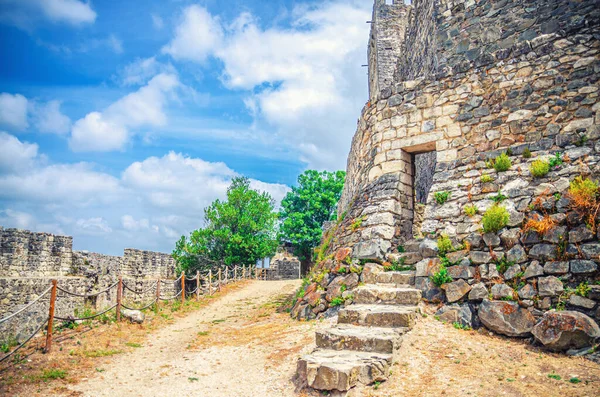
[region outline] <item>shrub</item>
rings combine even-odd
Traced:
[[[481,183],[489,183],[493,181],[493,179],[491,175],[487,174],[483,175],[480,177]]]
[[[479,210],[476,205],[472,204],[468,205],[467,205],[463,208],[466,215],[470,217],[474,216],[475,215],[479,212]]]
[[[507,199],[508,197],[503,194],[499,191],[497,195],[493,196],[491,196],[488,198],[496,203],[499,203]]]
[[[497,204],[495,204],[487,210],[484,214],[482,218],[483,231],[486,233],[491,232],[496,232],[500,230],[505,227],[508,223],[510,216],[507,210],[503,207]]]
[[[591,289],[589,286],[587,281],[584,281],[577,286],[574,292],[575,294],[583,297],[587,297],[589,292]]]
[[[446,267],[442,265],[439,270],[439,271],[434,274],[434,275],[430,277],[431,281],[437,286],[439,287],[444,284],[449,283],[453,281],[452,277],[448,274]]]
[[[434,195],[434,197],[436,201],[439,205],[443,205],[449,198],[451,194],[450,192],[444,191],[439,191],[441,192],[436,192]]]
[[[506,153],[502,153],[497,157],[493,160],[493,168],[498,172],[502,172],[506,171],[511,167],[512,163],[509,157]]]
[[[386,266],[384,264],[384,271],[401,271],[412,270],[413,267],[405,264],[405,258],[400,258],[399,260],[395,260]]]
[[[563,159],[560,154],[561,153],[555,153],[555,156],[549,159],[549,165],[552,170],[558,167],[564,163]]]
[[[450,239],[447,234],[441,234],[437,241],[438,252],[440,256],[445,256],[446,253],[451,252],[454,250],[452,243]]]
[[[341,306],[344,302],[344,298],[340,297],[336,297],[331,300],[330,305],[332,307]]]
[[[585,218],[586,222],[594,234],[596,231],[596,219],[600,210],[600,193],[599,184],[589,178],[584,178],[579,176],[570,183],[568,195],[572,206],[577,212]]]
[[[532,156],[531,152],[529,148],[525,148],[522,155],[524,156],[522,157],[527,159],[532,157]]]
[[[547,175],[550,170],[550,162],[549,164],[546,160],[539,159],[532,162],[529,168],[530,170],[531,175],[536,178],[541,178]]]
[[[555,227],[556,221],[548,215],[545,215],[543,218],[536,214],[535,214],[533,218],[528,219],[524,226],[524,231],[535,230],[538,234],[542,235],[551,230]]]

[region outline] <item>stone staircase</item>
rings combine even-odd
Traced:
[[[359,384],[366,385],[387,380],[390,374],[390,368],[399,351],[402,341],[402,336],[413,327],[417,316],[417,307],[421,298],[421,291],[414,288],[414,271],[394,272],[385,272],[382,266],[375,264],[367,264],[363,272],[363,279],[365,284],[353,290],[353,304],[341,309],[338,318],[338,324],[330,329],[316,332],[316,351],[299,358],[297,371],[300,382],[314,389],[332,391],[345,392]]]

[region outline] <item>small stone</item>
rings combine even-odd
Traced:
[[[513,247],[514,245],[518,243],[521,234],[521,230],[518,228],[514,228],[510,229],[507,229],[502,232],[500,236],[501,241],[502,239],[502,244],[507,247]]]
[[[436,242],[430,239],[424,239],[419,246],[419,250],[423,258],[436,257],[438,253],[438,249],[437,244]]]
[[[521,288],[518,292],[518,296],[522,299],[531,299],[536,296],[536,291],[533,285],[529,284],[527,284]]]
[[[501,241],[499,236],[497,234],[493,233],[487,233],[483,235],[483,237],[484,243],[489,247],[495,247],[499,246]]]
[[[448,302],[452,303],[460,300],[471,290],[471,286],[463,280],[462,279],[449,283],[443,284],[441,288],[445,291]]]
[[[132,323],[141,324],[144,322],[145,318],[145,314],[142,312],[138,310],[121,309],[121,315]]]
[[[491,254],[487,252],[473,251],[470,254],[470,258],[472,263],[477,265],[480,264],[486,264],[490,262],[492,258],[491,259]]]
[[[489,280],[500,277],[500,275],[495,264],[484,264],[479,266],[479,270],[481,278],[485,280]]]
[[[557,277],[551,276],[546,277],[540,277],[538,280],[538,287],[539,295],[543,297],[550,297],[559,295],[563,292],[564,288],[562,283]]]
[[[600,244],[594,243],[588,243],[580,246],[581,251],[586,259],[600,260]]]
[[[481,321],[485,327],[495,332],[505,335],[515,337],[524,337],[529,335],[535,324],[535,319],[529,310],[522,308],[515,302],[492,301],[485,299],[480,305],[478,314]]]
[[[571,295],[569,299],[569,303],[570,305],[579,307],[590,310],[594,308],[596,306],[596,302],[593,300],[573,294],[574,295]]]
[[[488,297],[488,291],[486,287],[485,288],[485,284],[480,282],[472,286],[470,293],[469,291],[468,299],[472,301],[479,301],[484,299]]]
[[[600,329],[596,323],[589,317],[585,314],[573,311],[551,311],[545,313],[542,319],[532,330],[535,339],[551,350],[558,351],[563,351],[572,348],[580,348],[591,345],[595,338],[600,337]]]
[[[588,297],[591,299],[598,301],[600,301],[600,285],[589,285]]]
[[[569,262],[563,261],[555,261],[553,262],[546,262],[543,269],[545,274],[549,274],[553,275],[560,274],[565,274],[569,272]]]
[[[415,288],[416,288],[422,291],[422,299],[427,302],[436,303],[442,302],[444,298],[444,294],[442,290],[438,287],[427,277],[415,277]]]
[[[549,244],[536,244],[530,249],[529,254],[533,258],[541,260],[551,260],[555,259],[557,254],[557,250],[556,246]]]
[[[504,298],[506,299],[507,298],[512,299],[514,294],[514,290],[512,288],[505,284],[496,284],[492,286],[491,291],[492,295],[495,300],[499,300]]]
[[[570,260],[570,266],[571,272],[575,274],[589,274],[593,273],[597,270],[598,266],[596,263],[590,260]]]
[[[420,261],[415,265],[416,272],[415,275],[417,277],[427,277],[432,276],[439,271],[440,267],[439,258],[428,258]]]
[[[581,226],[573,229],[569,232],[569,243],[578,243],[590,241],[594,239],[594,235],[590,229],[585,226]]]
[[[524,249],[521,245],[516,245],[513,247],[506,253],[507,259],[509,262],[520,263],[526,262],[528,258],[526,253]]]
[[[544,234],[544,241],[546,241],[554,244],[558,244],[564,241],[566,241],[567,233],[567,228],[564,226],[559,226],[553,228]]]
[[[521,273],[521,267],[518,265],[514,265],[510,267],[509,267],[505,273],[503,274],[505,280],[510,280],[516,277],[517,277],[518,274]]]
[[[472,327],[473,325],[472,320],[473,314],[468,304],[459,305],[457,304],[453,304],[451,305],[446,305],[439,309],[435,314],[439,319],[440,321],[444,321],[451,324],[457,322],[464,326]]]
[[[468,253],[464,250],[460,250],[460,251],[451,252],[446,254],[447,259],[452,263],[457,263],[461,261],[467,254]]]
[[[475,273],[474,268],[468,265],[455,265],[457,266],[452,266],[447,268],[448,274],[454,279],[463,279],[468,280],[466,279],[474,278],[473,277]]]
[[[538,261],[532,261],[525,271],[523,276],[526,280],[527,279],[544,275],[544,268],[540,265]]]

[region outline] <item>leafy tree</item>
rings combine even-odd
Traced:
[[[295,247],[296,253],[302,261],[310,261],[312,250],[319,244],[322,234],[322,227],[323,223],[335,217],[336,207],[344,185],[345,171],[329,172],[320,172],[313,170],[307,170],[298,177],[298,186],[293,187],[291,192],[286,195],[281,204],[280,217],[282,221],[280,227],[281,231],[280,240],[292,243]]]
[[[205,208],[205,227],[194,231],[190,234],[189,239],[184,236],[178,241],[172,255],[176,259],[179,269],[191,273],[197,270],[209,267],[216,263],[223,263],[227,265],[252,265],[259,259],[273,255],[277,247],[276,230],[277,214],[274,210],[274,201],[268,193],[251,189],[249,178],[239,177],[233,179],[227,191],[227,199],[223,201],[217,199],[209,207]]]

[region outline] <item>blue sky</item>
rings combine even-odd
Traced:
[[[372,0],[293,1],[289,0],[204,1],[166,0],[0,0],[0,170],[0,225],[74,236],[74,248],[119,255],[127,247],[170,252],[177,237],[202,225],[203,207],[223,195],[233,175],[247,175],[256,187],[269,192],[279,201],[303,169],[343,169],[359,113],[367,98],[366,53]]]

